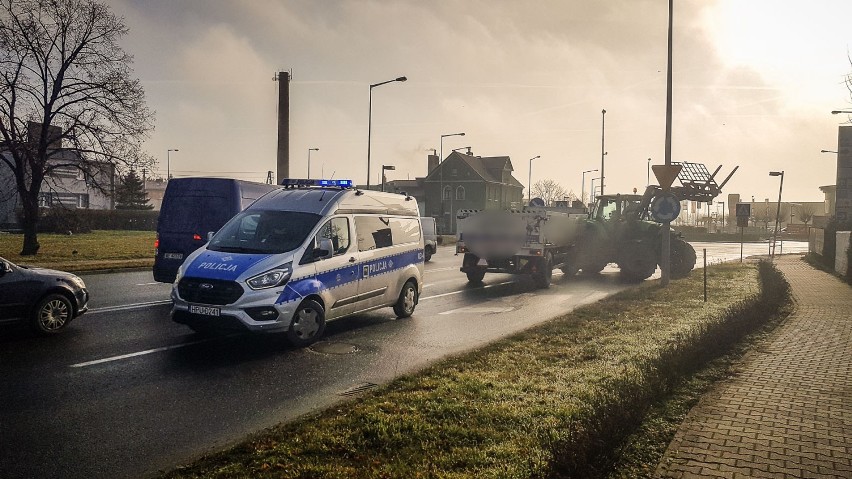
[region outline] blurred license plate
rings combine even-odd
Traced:
[[[189,305],[189,312],[195,314],[205,315],[212,316],[220,316],[220,308],[216,307],[205,306],[193,305]]]
[[[183,254],[181,253],[164,253],[163,257],[165,258],[163,259],[175,259],[179,260],[183,259]]]

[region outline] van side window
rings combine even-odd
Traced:
[[[377,216],[356,216],[355,221],[357,241],[359,251],[365,251],[392,246],[392,241],[391,230],[386,218],[381,218]]]
[[[344,253],[348,250],[351,243],[348,218],[344,217],[337,217],[326,222],[320,229],[315,240],[315,244],[318,245],[320,239],[331,239],[334,249],[333,255],[339,255]]]
[[[358,246],[358,250],[362,251],[418,242],[421,236],[419,223],[416,219],[369,216],[355,216]]]
[[[390,224],[394,246],[395,245],[414,243],[419,241],[421,234],[419,222],[415,219],[401,218],[390,218]]]

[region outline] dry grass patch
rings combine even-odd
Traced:
[[[153,267],[155,231],[114,231],[98,230],[90,233],[70,235],[50,234],[39,234],[38,238],[41,246],[37,256],[18,256],[22,246],[23,236],[19,234],[0,234],[0,256],[18,264],[37,266],[77,272],[119,268],[140,267]]]

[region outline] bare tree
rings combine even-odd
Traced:
[[[153,128],[153,113],[146,106],[143,88],[138,79],[132,78],[132,58],[117,43],[128,31],[122,19],[112,14],[107,6],[95,0],[0,0],[0,130],[3,154],[0,158],[0,167],[11,169],[22,207],[23,247],[20,255],[35,255],[40,247],[37,238],[38,200],[45,178],[58,168],[75,169],[84,174],[91,185],[103,190],[107,187],[103,181],[131,164],[137,168],[152,161],[142,153],[140,143]]]
[[[545,179],[536,182],[533,186],[532,191],[532,196],[540,198],[544,201],[546,206],[552,206],[554,201],[563,200],[568,194],[564,187],[553,180],[549,179]]]
[[[816,212],[816,207],[812,204],[804,203],[799,207],[797,208],[798,214],[799,219],[806,225],[811,221]]]

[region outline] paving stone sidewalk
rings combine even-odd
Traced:
[[[717,386],[700,400],[678,430],[656,472],[660,478],[781,478],[852,478],[852,287],[825,273],[814,269],[797,256],[776,257],[776,264],[791,285],[795,306],[794,313],[767,339],[746,355],[739,374]]]

